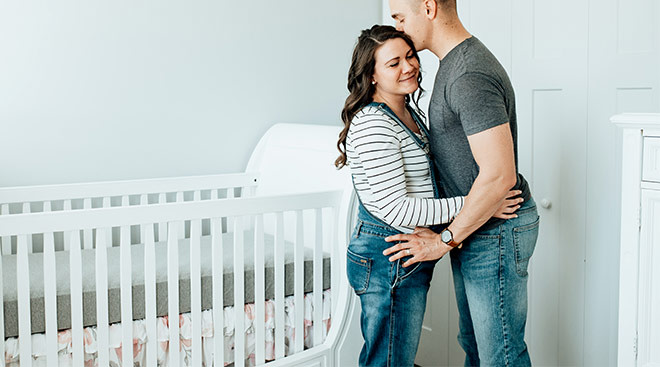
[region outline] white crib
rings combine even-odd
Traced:
[[[0,188],[1,289],[0,316],[0,350],[6,352],[2,364],[26,366],[69,364],[74,366],[93,365],[161,365],[222,366],[226,364],[311,365],[325,366],[355,364],[360,338],[355,329],[355,300],[345,280],[345,248],[354,218],[355,199],[346,170],[336,171],[332,164],[336,156],[335,143],[340,127],[286,124],[276,124],[264,135],[252,154],[245,173],[190,177],[29,187]],[[121,346],[131,345],[134,353],[121,353]]]

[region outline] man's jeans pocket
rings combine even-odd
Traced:
[[[349,283],[357,295],[363,294],[367,291],[373,260],[369,258],[359,255],[348,249],[347,250],[347,275]]]
[[[540,217],[538,217],[533,223],[519,227],[513,228],[513,235],[515,250],[516,269],[518,274],[523,277],[528,276],[528,269],[529,261],[534,251],[538,237]]]

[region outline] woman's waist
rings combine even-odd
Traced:
[[[386,237],[398,234],[406,233],[396,228],[383,223],[373,221],[368,218],[365,218],[358,215],[357,222],[355,227],[356,235],[358,235],[362,233],[366,233],[382,237]]]

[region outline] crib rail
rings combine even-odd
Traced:
[[[210,200],[197,202],[183,202],[137,206],[102,208],[98,208],[86,210],[22,214],[0,217],[0,236],[36,234],[61,231],[68,231],[91,228],[118,227],[139,224],[182,221],[194,219],[243,216],[284,211],[291,211],[324,207],[336,207],[340,201],[343,193],[341,190],[316,193],[310,193],[287,195]]]
[[[148,179],[100,182],[53,185],[28,186],[0,188],[0,204],[23,203],[92,198],[98,198],[157,193],[182,192],[199,190],[235,188],[256,186],[258,182],[258,173],[237,173],[235,174],[227,174],[179,177]]]
[[[246,345],[243,338],[244,322],[243,308],[245,287],[243,254],[245,246],[254,246],[255,360],[258,365],[265,363],[264,308],[264,234],[265,222],[271,222],[274,229],[275,363],[285,362],[284,310],[285,268],[284,257],[286,232],[293,231],[294,307],[293,325],[297,332],[295,341],[289,341],[289,355],[303,352],[303,294],[304,270],[303,253],[306,247],[313,249],[313,298],[314,348],[321,347],[323,253],[330,249],[331,281],[333,289],[339,282],[342,250],[331,242],[336,241],[339,222],[338,215],[345,190],[263,197],[247,197],[171,203],[18,214],[0,216],[0,237],[15,237],[17,245],[18,316],[21,366],[32,366],[32,359],[21,357],[32,355],[28,239],[33,235],[44,235],[44,291],[47,356],[47,365],[57,364],[57,316],[54,312],[57,291],[53,276],[57,271],[53,262],[53,233],[63,233],[69,240],[73,365],[83,365],[83,298],[81,249],[86,231],[94,234],[96,304],[99,365],[109,365],[108,304],[118,300],[108,300],[108,230],[120,228],[120,287],[121,317],[122,345],[127,347],[122,354],[123,366],[133,365],[133,354],[129,351],[133,344],[132,261],[130,226],[139,226],[144,252],[145,323],[147,332],[146,366],[156,365],[157,349],[155,225],[164,222],[167,242],[167,281],[170,367],[180,364],[179,315],[179,252],[182,224],[187,221],[190,229],[190,287],[192,326],[192,365],[200,366],[202,362],[201,295],[200,257],[212,257],[212,292],[214,324],[218,329],[212,346],[214,365],[223,366],[225,358],[222,331],[225,315],[223,311],[223,220],[232,219],[233,235],[233,294],[235,333],[234,366],[244,366]],[[202,221],[209,221],[211,229],[212,254],[201,254]],[[303,229],[313,225],[314,238],[306,240]],[[254,243],[247,243],[243,237],[246,229],[254,233]],[[5,323],[0,311],[0,326]],[[287,221],[284,217],[293,217],[294,221]]]
[[[76,209],[106,208],[119,206],[161,204],[169,202],[197,201],[223,197],[232,198],[239,196],[252,196],[258,183],[258,173],[238,173],[230,174],[180,177],[71,184],[0,188],[0,216],[11,214],[22,214],[38,212],[65,211]],[[2,254],[15,253],[16,243],[12,244],[9,238],[0,236]],[[91,230],[85,229],[82,241],[85,248],[91,248],[93,240]],[[43,243],[33,243],[33,239],[28,237],[28,254],[43,249]],[[159,240],[165,238],[165,223],[158,227]],[[69,248],[69,238],[64,238],[64,244],[56,243],[56,247]],[[186,232],[186,228],[179,228],[179,237],[183,238]],[[231,227],[232,223],[227,221],[226,226]],[[113,237],[111,232],[108,236]]]

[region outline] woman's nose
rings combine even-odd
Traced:
[[[403,63],[403,71],[404,73],[408,73],[414,70],[415,68],[415,64],[414,66],[412,62],[407,60]]]

